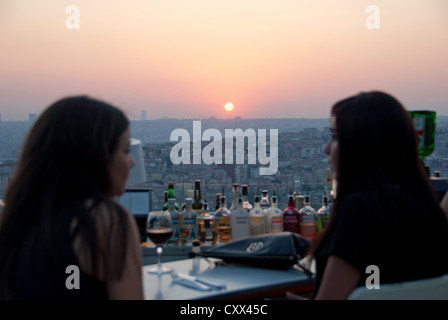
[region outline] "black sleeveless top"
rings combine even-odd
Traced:
[[[51,248],[45,242],[37,239],[42,239],[42,237],[36,237],[34,232],[42,232],[42,230],[33,229],[25,238],[22,246],[19,250],[19,264],[11,279],[12,283],[11,298],[22,300],[90,300],[107,299],[106,284],[84,273],[79,266],[78,260],[73,249],[73,237],[70,232],[70,218],[60,215],[62,221],[55,239],[51,239]],[[79,288],[73,285],[79,283]]]
[[[363,192],[357,192],[347,198],[332,226],[328,231],[323,242],[315,254],[316,262],[316,277],[315,294],[318,291],[328,259],[331,255],[335,255],[350,263],[360,271],[361,277],[358,286],[364,286],[371,272],[367,272],[367,266],[374,265],[379,268],[380,283],[387,283],[409,281],[439,276],[448,273],[448,224],[445,217],[429,212],[424,205],[396,190],[391,196],[395,204],[393,212],[378,212],[370,201],[368,195]]]

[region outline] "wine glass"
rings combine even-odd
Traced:
[[[173,234],[173,227],[172,222],[171,215],[169,211],[151,211],[148,215],[147,221],[146,232],[149,239],[156,245],[157,257],[157,267],[152,268],[148,270],[148,273],[153,274],[159,274],[159,275],[171,272],[171,269],[166,267],[162,267],[161,262],[161,255],[163,251],[163,247],[172,236]]]

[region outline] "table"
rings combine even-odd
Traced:
[[[302,272],[297,268],[293,268],[286,270],[278,270],[250,267],[245,265],[233,264],[224,264],[221,260],[212,258],[194,258],[170,262],[163,263],[163,266],[173,268],[179,273],[199,276],[206,279],[214,280],[225,283],[226,289],[215,289],[211,291],[200,291],[183,286],[173,282],[172,276],[168,274],[160,275],[148,274],[147,269],[155,266],[149,265],[143,266],[143,275],[144,297],[148,300],[189,300],[212,299],[247,299],[266,298],[283,294],[287,291],[298,292],[305,292],[314,290],[311,280]]]

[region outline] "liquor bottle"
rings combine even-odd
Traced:
[[[260,201],[260,206],[265,212],[266,214],[267,208],[268,210],[270,203],[269,205],[268,190],[262,190],[262,195]]]
[[[294,183],[294,191],[293,195],[294,205],[297,210],[300,210],[304,205],[304,196],[300,194],[301,184],[300,180],[295,180]]]
[[[226,205],[226,197],[221,195],[220,200],[220,208],[216,211],[214,215],[213,226],[213,244],[217,244],[217,245],[229,242],[231,241],[231,223],[230,219],[231,217],[231,213],[228,209]]]
[[[174,184],[173,182],[169,182],[168,186],[167,197],[168,200],[171,199],[175,199]],[[164,210],[167,210],[168,206],[168,201],[164,204]],[[179,207],[176,201],[175,203],[175,207],[179,212]]]
[[[181,240],[182,244],[188,243],[197,240],[197,236],[198,232],[197,227],[197,216],[196,212],[192,209],[192,205],[193,199],[191,198],[185,198],[186,203],[185,208],[181,214]]]
[[[221,206],[221,196],[224,194],[218,193],[216,195],[215,211],[216,212]]]
[[[249,236],[249,214],[246,209],[243,208],[243,202],[241,197],[239,197],[237,202],[237,206],[231,213],[231,236],[232,240],[238,240]]]
[[[302,195],[297,195],[294,199],[294,204],[295,208],[299,211],[304,207],[305,197]]]
[[[294,182],[293,197],[296,209],[299,205],[297,201],[298,197],[301,196],[300,192],[301,184],[300,180],[295,180]],[[299,208],[298,210],[300,210]]]
[[[194,199],[192,203],[192,209],[196,211],[198,217],[200,217],[203,215],[204,209],[204,202],[201,197],[201,191],[200,180],[195,180]]]
[[[317,211],[316,216],[316,232],[319,233],[324,229],[327,223],[329,218],[329,214],[328,199],[325,195],[322,198],[322,207]]]
[[[294,200],[294,196],[289,194],[288,199],[288,206],[283,212],[283,230],[286,231],[299,234],[300,228],[300,221],[299,212],[295,206]]]
[[[181,244],[180,243],[181,238],[180,236],[181,232],[180,227],[181,218],[180,220],[180,213],[175,207],[175,199],[172,198],[168,200],[168,206],[167,210],[170,212],[173,226],[173,235],[169,240],[167,244],[176,246]]]
[[[254,207],[250,210],[249,215],[250,236],[258,235],[261,235],[265,233],[265,215],[263,209],[261,208],[260,201],[260,196],[256,195],[254,198]]]
[[[283,214],[282,210],[279,209],[277,203],[277,197],[275,194],[271,199],[272,204],[270,208],[266,211],[266,232],[269,233],[282,232],[283,230]]]
[[[416,132],[419,139],[418,144],[418,149],[420,160],[432,153],[434,149],[435,143],[436,112],[432,111],[422,110],[417,110],[415,111],[410,111],[409,113],[413,119],[414,127]]]
[[[314,208],[311,207],[309,195],[305,195],[305,204],[303,208],[299,211],[300,217],[300,226],[299,233],[304,237],[310,241],[314,241],[316,234],[315,216],[316,212],[315,212]]]
[[[214,212],[208,210],[208,203],[204,201],[204,208],[203,206],[204,212],[202,216],[203,217],[198,217],[198,237],[201,242],[205,244],[212,245],[213,243],[213,222]]]
[[[249,202],[248,197],[248,185],[244,184],[243,186],[242,184],[242,194],[243,208],[245,209],[249,212],[253,207],[251,203]]]
[[[231,212],[237,208],[239,194],[239,190],[238,189],[239,185],[235,183],[234,185],[233,183],[233,197],[232,202],[229,209]]]
[[[202,214],[197,216],[198,237],[198,240],[203,243],[205,243],[206,236],[205,221],[205,216],[208,215],[208,204],[204,202],[202,212],[203,210]]]
[[[163,211],[166,211],[168,208],[169,207],[164,205],[167,204],[168,204],[168,191],[164,191],[164,198],[163,207]]]

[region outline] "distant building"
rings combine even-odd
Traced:
[[[1,114],[0,115],[0,123],[2,121]]]
[[[147,120],[146,117],[147,115],[145,110],[142,110],[141,115],[141,120],[143,121]]]
[[[28,121],[30,122],[34,122],[36,119],[36,113],[29,113],[28,117]]]

